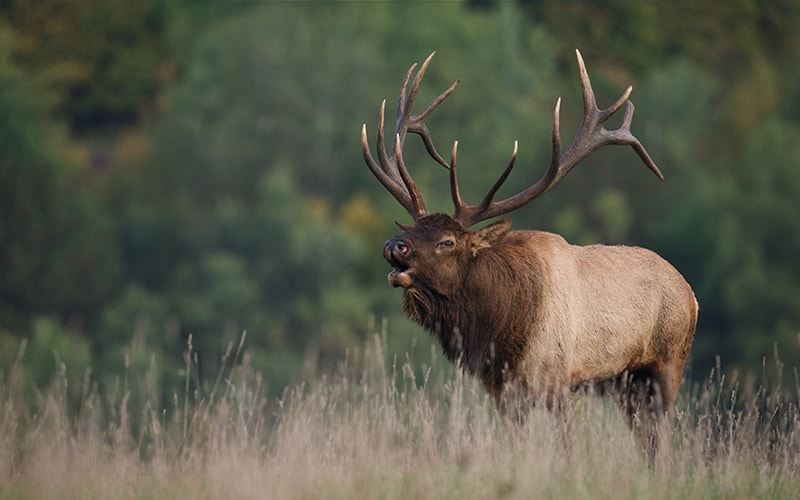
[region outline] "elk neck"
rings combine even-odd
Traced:
[[[525,326],[533,323],[540,313],[545,269],[539,260],[524,243],[525,239],[512,232],[495,246],[482,250],[470,261],[461,285],[453,295],[445,296],[428,287],[414,287],[404,290],[404,312],[438,340],[447,359],[480,378],[491,392],[501,387],[508,373],[512,373],[527,352],[531,337]]]

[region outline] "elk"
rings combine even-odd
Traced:
[[[503,413],[522,418],[530,407],[540,401],[553,410],[572,392],[590,389],[602,393],[614,392],[628,422],[642,440],[652,463],[658,444],[658,426],[673,408],[696,327],[698,308],[692,289],[679,272],[658,254],[640,247],[595,245],[573,246],[557,234],[534,230],[510,230],[511,220],[507,218],[472,231],[474,224],[515,211],[545,193],[595,150],[607,145],[630,145],[657,178],[664,180],[660,170],[630,128],[635,106],[629,101],[632,86],[609,108],[600,111],[580,52],[576,50],[584,103],[583,120],[570,146],[562,154],[560,134],[560,97],[555,105],[550,166],[542,178],[520,192],[498,202],[495,196],[513,168],[517,154],[516,142],[509,163],[478,205],[466,205],[459,192],[456,164],[458,141],[454,143],[449,163],[436,151],[425,119],[455,90],[458,80],[417,114],[411,114],[418,89],[434,53],[427,58],[411,83],[417,64],[412,65],[402,82],[392,145],[387,153],[384,137],[385,99],[380,109],[377,133],[377,161],[372,157],[364,124],[361,139],[363,157],[371,172],[412,217],[414,226],[397,224],[403,232],[385,243],[382,255],[392,268],[388,276],[389,285],[404,289],[404,312],[437,339],[449,360],[480,379]],[[403,161],[403,147],[408,132],[419,135],[430,157],[448,170],[454,214],[429,213],[422,196]],[[617,130],[607,130],[603,124],[625,104],[623,123]]]

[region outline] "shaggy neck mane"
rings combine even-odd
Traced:
[[[514,268],[513,262],[514,244],[504,244],[504,251],[484,250],[473,259],[460,289],[452,296],[446,297],[431,289],[417,286],[406,289],[404,296],[404,310],[409,317],[421,325],[438,340],[447,358],[480,378],[491,389],[499,389],[503,384],[505,374],[513,371],[524,355],[530,342],[529,332],[524,329],[538,315],[541,299],[541,283],[538,272],[519,273],[519,260]],[[529,265],[533,268],[540,267],[529,259]],[[518,305],[522,303],[530,305],[522,308]]]

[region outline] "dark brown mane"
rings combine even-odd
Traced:
[[[504,381],[504,374],[514,370],[527,350],[530,340],[527,325],[536,320],[541,306],[542,284],[545,280],[536,278],[546,272],[536,259],[527,259],[525,272],[520,275],[520,257],[525,258],[523,242],[513,233],[493,247],[478,252],[465,274],[462,286],[453,297],[445,297],[423,286],[416,286],[406,289],[404,295],[404,310],[409,317],[421,325],[439,341],[445,355],[451,362],[458,363],[494,390],[499,390]],[[519,303],[528,306],[520,308]]]

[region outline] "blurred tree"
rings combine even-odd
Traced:
[[[763,2],[747,0],[734,3],[718,2],[631,2],[623,0],[614,0],[597,4],[578,2],[520,2],[521,8],[535,25],[545,25],[558,35],[558,53],[564,68],[570,67],[565,60],[574,46],[582,49],[588,60],[594,61],[624,84],[633,80],[633,75],[645,75],[679,58],[686,62],[710,69],[720,83],[721,95],[717,96],[714,111],[717,129],[710,139],[723,142],[712,146],[720,157],[735,162],[737,150],[726,146],[731,143],[741,143],[760,126],[761,121],[778,111],[781,96],[797,94],[792,79],[779,76],[793,66],[800,55],[800,45],[794,42],[796,28],[800,23],[800,4],[793,2]]]
[[[578,46],[589,58],[636,74],[654,69],[676,57],[681,57],[704,66],[713,66],[725,80],[729,81],[748,72],[754,60],[760,60],[768,53],[772,61],[789,62],[797,56],[798,46],[793,41],[793,35],[800,19],[800,8],[792,2],[760,2],[756,0],[744,0],[731,4],[723,2],[684,2],[678,5],[667,2],[631,2],[623,0],[613,0],[600,3],[572,2],[519,2],[520,8],[534,24],[547,26],[552,33],[558,33],[559,57],[566,64],[570,49]]]
[[[761,129],[744,144],[740,160],[731,167],[736,184],[712,201],[716,205],[708,208],[720,217],[711,228],[719,234],[716,251],[711,257],[704,281],[707,286],[716,284],[723,312],[722,330],[735,339],[727,354],[755,364],[763,357],[771,358],[776,344],[783,359],[796,364],[798,360],[800,324],[800,260],[797,253],[800,248],[800,228],[797,223],[800,182],[797,164],[788,159],[800,157],[800,127],[777,119],[763,124]]]
[[[31,317],[38,314],[53,315],[81,327],[103,304],[106,296],[114,291],[119,284],[119,257],[110,221],[97,205],[97,201],[83,186],[61,129],[47,120],[48,95],[44,81],[29,75],[12,63],[7,51],[10,32],[0,26],[0,270],[0,324],[21,333]]]
[[[652,97],[641,100],[642,116],[651,128],[646,138],[650,151],[675,171],[671,177],[668,172],[663,192],[641,206],[645,211],[644,240],[674,263],[693,284],[701,305],[700,328],[697,339],[694,364],[705,374],[718,354],[731,366],[757,366],[763,357],[772,357],[774,345],[778,346],[784,361],[796,364],[799,360],[796,336],[800,319],[797,314],[800,286],[796,255],[800,245],[794,220],[798,213],[795,200],[800,196],[800,173],[791,159],[797,156],[798,125],[772,117],[742,143],[721,140],[715,123],[722,118],[713,112],[715,103],[721,99],[719,83],[705,72],[680,62],[657,73],[644,85],[654,90]],[[660,111],[671,117],[669,126],[649,116]],[[715,146],[717,141],[724,142],[725,153]]]
[[[50,383],[56,375],[66,376],[71,389],[70,394],[78,397],[86,371],[92,368],[91,348],[86,339],[76,332],[63,328],[60,321],[43,317],[36,317],[33,322],[31,340],[27,347],[26,357],[28,370],[32,377],[36,387],[44,387]]]
[[[111,126],[130,124],[140,118],[146,109],[153,106],[158,90],[171,78],[170,63],[165,50],[163,10],[158,2],[75,2],[4,0],[0,5],[0,18],[13,26],[16,34],[11,44],[11,54],[15,63],[30,73],[47,73],[53,110],[77,132],[100,132]]]

